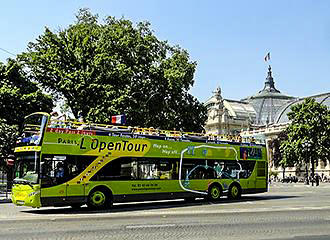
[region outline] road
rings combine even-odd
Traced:
[[[292,239],[303,240],[330,239],[330,184],[325,184],[318,187],[306,186],[302,184],[286,184],[276,183],[271,185],[270,192],[262,194],[244,196],[240,201],[229,201],[225,198],[217,203],[210,203],[202,200],[198,200],[192,203],[187,203],[182,200],[140,203],[117,204],[109,211],[91,211],[84,207],[80,210],[73,210],[69,208],[48,208],[34,209],[23,207],[17,207],[10,204],[0,204],[0,239],[132,239],[213,239]]]

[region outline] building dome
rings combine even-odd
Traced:
[[[279,111],[286,105],[290,102],[294,101],[295,99],[294,97],[283,94],[277,89],[275,88],[275,84],[272,75],[271,66],[269,66],[268,71],[268,75],[266,79],[264,88],[254,95],[243,100],[251,104],[254,108],[257,114],[254,124],[257,125],[265,125],[270,124],[275,122],[277,116]]]

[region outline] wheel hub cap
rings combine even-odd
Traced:
[[[97,206],[104,204],[105,200],[105,196],[104,193],[98,191],[96,192],[92,195],[92,203]]]

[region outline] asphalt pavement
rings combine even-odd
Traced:
[[[233,201],[223,197],[218,203],[212,203],[199,199],[194,202],[188,203],[182,200],[116,204],[110,210],[92,211],[85,207],[78,210],[67,207],[56,208],[51,207],[36,209],[25,207],[18,207],[10,203],[0,204],[0,239],[45,239],[49,240],[54,239],[158,239],[199,239],[236,239],[253,240],[257,239],[306,240],[321,240],[330,239],[330,184],[322,184],[317,187],[307,186],[303,184],[277,183],[271,183],[269,193],[245,195],[239,200]]]

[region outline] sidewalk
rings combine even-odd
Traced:
[[[274,182],[271,182],[270,185],[270,187],[274,186],[279,187],[286,187],[290,186],[295,187],[305,187],[322,188],[330,188],[330,183],[328,182],[320,182],[319,186],[316,186],[314,182],[314,186],[313,187],[311,183],[309,183],[309,185],[304,184],[303,182],[291,183]]]

